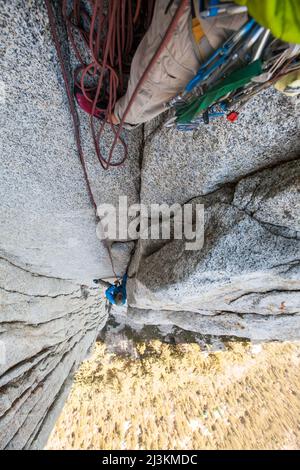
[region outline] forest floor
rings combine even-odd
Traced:
[[[270,343],[259,345],[247,343],[227,343],[225,350],[218,352],[203,352],[198,344],[171,345],[155,340],[134,345],[134,353],[129,356],[111,353],[104,343],[97,343],[92,357],[83,363],[77,375],[68,400],[48,442],[47,449],[158,449],[300,449],[300,343]]]

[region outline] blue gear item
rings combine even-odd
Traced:
[[[122,279],[122,280],[121,284],[115,285],[110,285],[110,286],[105,292],[106,299],[108,300],[110,304],[115,305],[117,305],[115,299],[116,295],[120,293],[122,294],[122,304],[123,306],[126,302],[127,298],[126,286],[127,282],[127,274],[125,274]]]

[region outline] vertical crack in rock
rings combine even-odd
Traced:
[[[128,285],[128,324],[176,328],[201,334],[203,338],[216,337],[246,338],[256,341],[300,339],[299,280],[299,122],[296,102],[270,88],[248,104],[236,126],[219,121],[190,134],[169,130],[163,127],[164,115],[127,134],[128,156],[127,164],[115,171],[103,172],[99,166],[90,137],[89,117],[79,110],[82,139],[89,175],[97,203],[109,203],[118,208],[119,195],[128,195],[128,205],[140,202],[148,206],[154,203],[205,204],[205,244],[202,250],[191,252],[185,251],[184,240],[139,240],[131,264]],[[86,356],[107,319],[107,313],[96,289],[91,287],[92,279],[112,277],[112,270],[106,249],[97,238],[94,218],[77,153],[65,90],[49,28],[45,4],[37,0],[12,2],[1,1],[1,41],[4,52],[1,56],[2,83],[5,89],[5,102],[1,104],[1,142],[0,287],[0,447],[9,449],[42,448],[63,405],[75,371]],[[111,244],[117,272],[124,274],[135,244],[126,241]],[[59,20],[59,28],[65,57],[70,73],[77,63],[66,42],[66,31]],[[103,133],[103,150],[110,148],[113,133],[108,129]]]

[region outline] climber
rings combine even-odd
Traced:
[[[246,21],[248,17],[246,12],[232,15],[223,15],[206,18],[201,17],[202,6],[210,3],[197,0],[192,0],[187,4],[185,12],[181,18],[170,43],[161,55],[159,60],[152,69],[146,81],[140,89],[132,107],[126,117],[125,127],[130,128],[148,121],[166,110],[166,104],[173,97],[193,78],[200,66],[233,32],[238,30]],[[149,29],[139,45],[132,61],[130,77],[126,94],[118,100],[109,121],[117,125],[120,121],[137,84],[151,57],[158,48],[164,33],[178,6],[180,0],[156,0],[152,22]],[[288,42],[300,43],[300,14],[297,4],[299,0],[287,0],[283,3],[279,0],[235,0],[237,4],[247,6],[249,12],[258,23],[269,29],[276,36]],[[214,4],[219,3],[211,0]]]
[[[121,283],[120,281],[116,281],[114,285],[101,279],[96,279],[95,278],[94,283],[98,285],[103,285],[101,286],[106,287],[105,296],[109,304],[119,306],[123,305],[126,303],[127,297],[126,287],[127,283],[127,275],[126,273],[123,277]]]

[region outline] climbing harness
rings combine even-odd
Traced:
[[[69,1],[63,0],[61,4],[63,18],[67,28],[69,38],[77,58],[82,65],[75,71],[74,83],[74,93],[78,103],[90,114],[91,129],[97,156],[101,165],[105,169],[123,164],[127,157],[127,148],[121,134],[127,116],[140,89],[147,78],[152,68],[171,39],[180,19],[188,4],[189,0],[181,0],[173,18],[170,23],[160,45],[143,73],[129,101],[118,128],[111,124],[114,140],[107,159],[103,157],[100,147],[100,137],[114,107],[118,94],[124,92],[125,80],[123,76],[123,67],[127,66],[134,49],[134,27],[138,28],[139,23],[146,21],[145,30],[150,23],[154,4],[154,0],[109,0],[108,5],[108,12],[104,12],[105,0],[89,0],[92,13],[91,17],[82,6],[82,2],[78,0],[72,0],[72,11],[68,10]],[[56,19],[51,0],[45,0],[49,19],[50,28],[60,65],[65,86],[74,127],[74,133],[79,157],[82,167],[91,203],[95,211],[96,222],[102,223],[97,213],[97,206],[89,179],[81,141],[80,128],[80,122],[71,89],[69,77],[58,33]],[[73,27],[88,47],[92,61],[87,65],[81,52],[77,45]],[[118,162],[112,162],[114,150],[119,142],[124,148],[124,155],[122,160]],[[118,280],[109,243],[104,241],[106,246],[114,275]],[[100,127],[96,129],[94,118],[101,117]],[[96,80],[96,84],[90,84],[88,79]]]
[[[292,72],[300,70],[300,46],[288,44],[272,37],[270,30],[258,25],[253,18],[249,18],[247,22],[218,48],[199,69],[195,76],[188,82],[184,90],[169,101],[168,105],[173,111],[172,115],[165,124],[166,127],[175,128],[180,131],[195,131],[204,123],[209,124],[211,120],[223,117],[232,123],[238,119],[240,111],[252,97]],[[200,16],[207,18],[222,15],[232,15],[247,11],[247,6],[240,7],[232,2],[228,2],[224,5],[218,1],[212,0],[206,10],[200,12]]]

